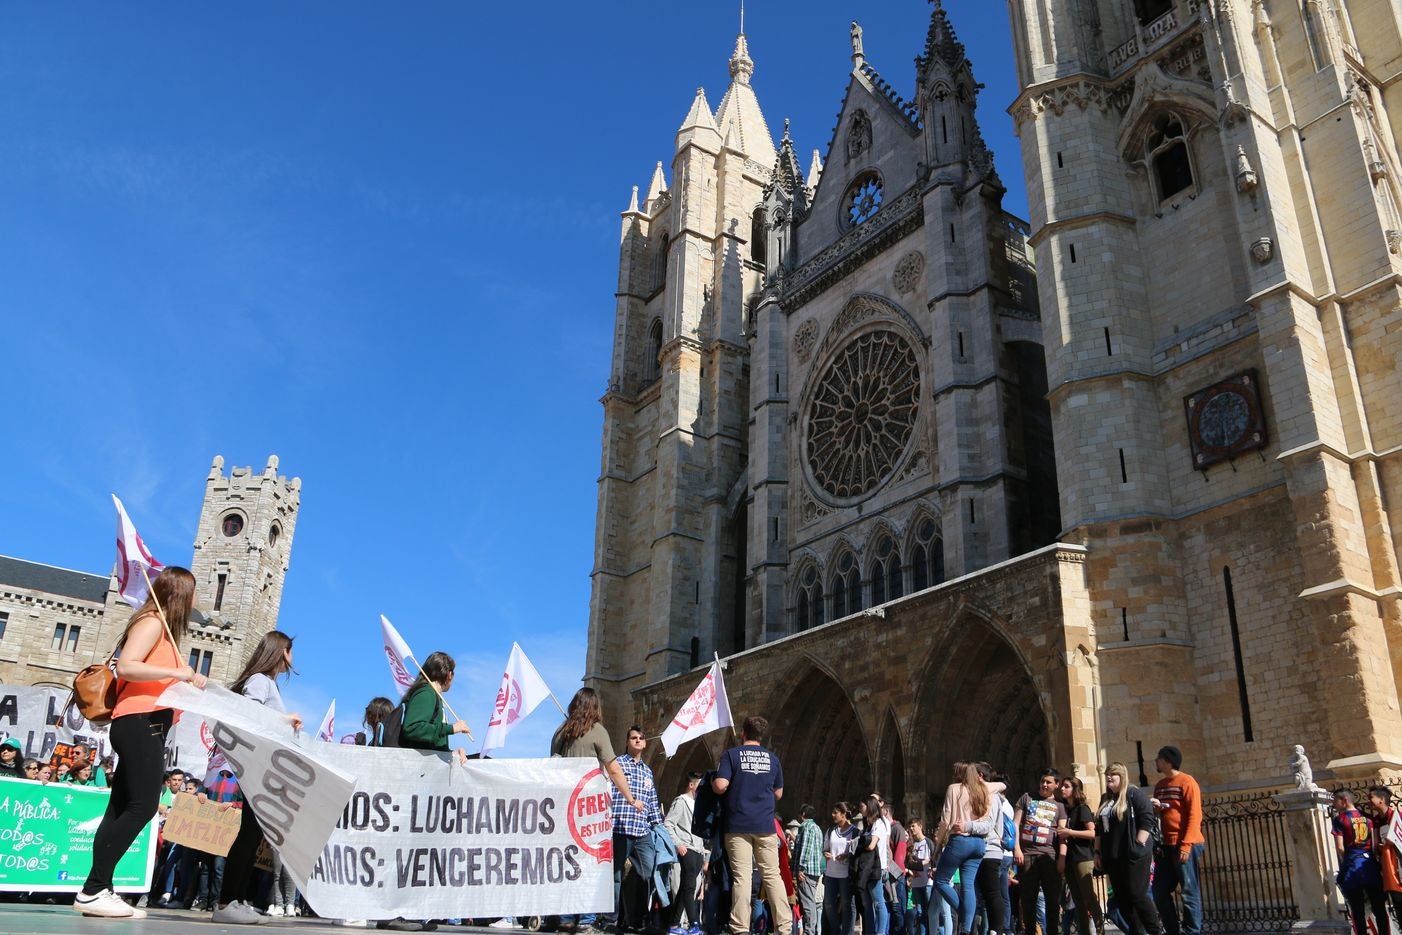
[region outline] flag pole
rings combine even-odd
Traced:
[[[552,700],[556,705],[562,715],[568,716],[565,709],[554,695],[552,690],[549,694]]]
[[[178,660],[179,656],[179,648],[158,597],[155,592],[145,564],[137,562],[140,568],[148,589],[148,593],[157,610],[158,616],[162,623],[167,635],[170,639]]]
[[[730,726],[732,733],[732,738],[738,746],[740,742],[739,735],[733,723],[733,712],[731,718],[732,722]],[[715,665],[723,671],[724,666],[717,652],[713,652],[713,657]],[[727,696],[727,708],[728,706],[728,694]]]
[[[452,708],[443,693],[438,687],[424,672],[422,667],[414,656],[411,654],[406,657],[414,664],[425,681],[435,692],[446,709],[455,721],[462,720]],[[469,727],[467,734],[469,740],[475,742],[475,738],[471,732]]]

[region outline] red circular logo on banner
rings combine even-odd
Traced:
[[[200,725],[200,740],[207,753],[214,747],[214,741],[208,721],[202,721]]]
[[[571,794],[568,809],[568,825],[571,836],[581,850],[595,857],[598,863],[612,862],[612,839],[611,794],[608,790],[586,793],[585,789],[594,779],[603,776],[602,770],[596,767],[581,778]]]

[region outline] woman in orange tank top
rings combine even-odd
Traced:
[[[174,641],[184,638],[194,599],[195,579],[187,569],[171,566],[152,581],[152,594],[134,613],[123,636],[116,666],[119,693],[109,734],[112,746],[120,758],[120,767],[113,782],[108,806],[93,842],[92,868],[81,893],[74,899],[74,909],[85,915],[114,918],[145,918],[145,913],[126,904],[111,890],[115,866],[156,812],[163,778],[165,736],[173,721],[174,712],[155,703],[162,691],[176,680],[204,687],[207,679],[182,662]],[[161,621],[162,609],[170,629]]]

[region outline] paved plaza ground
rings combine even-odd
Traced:
[[[83,917],[67,906],[59,906],[8,903],[0,905],[0,935],[156,935],[217,935],[256,931],[262,935],[311,935],[353,932],[375,932],[375,927],[346,927],[324,920],[307,918],[275,919],[264,925],[247,926],[212,923],[208,912],[197,913],[175,910],[151,910],[146,920],[110,920]],[[513,930],[441,926],[437,931],[448,933],[490,933],[500,935]]]

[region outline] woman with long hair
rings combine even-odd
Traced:
[[[864,935],[885,935],[889,930],[889,911],[886,904],[883,887],[885,877],[889,869],[890,853],[890,823],[883,817],[880,798],[870,794],[862,801],[861,812],[865,828],[859,841],[856,867],[858,871],[853,886],[854,892],[860,895]]]
[[[376,747],[384,747],[384,725],[395,709],[394,703],[389,699],[378,695],[370,701],[366,706],[363,718],[363,723],[368,729],[365,742],[367,746]]]
[[[992,820],[985,836],[985,851],[975,879],[977,893],[988,917],[988,932],[1007,932],[1011,930],[1011,904],[1008,871],[1013,859],[1012,850],[1003,848],[1005,825],[1011,829],[1016,813],[1000,790],[993,793],[990,805]],[[980,776],[986,783],[1003,778],[995,775],[992,766],[984,761],[976,764]]]
[[[1153,846],[1150,840],[1153,817],[1152,806],[1143,790],[1131,784],[1126,764],[1115,762],[1106,771],[1106,791],[1096,817],[1094,858],[1097,865],[1105,870],[1114,894],[1113,901],[1131,930],[1126,935],[1160,935],[1163,928],[1149,890]]]
[[[112,892],[112,879],[117,863],[156,812],[163,780],[165,738],[176,713],[155,703],[159,695],[172,683],[182,680],[203,689],[207,679],[182,662],[177,642],[185,637],[194,600],[195,578],[187,569],[170,565],[153,580],[148,598],[133,614],[123,633],[116,664],[117,698],[110,729],[111,746],[122,759],[123,767],[112,780],[109,803],[93,840],[91,870],[72,906],[84,915],[117,918],[145,918],[145,912],[130,906]]]
[[[996,820],[1001,822],[1001,815],[995,811],[995,795],[1004,789],[1003,783],[988,783],[982,780],[976,763],[961,762],[955,764],[951,784],[947,787],[940,820],[935,837],[941,849],[935,873],[935,888],[954,915],[959,935],[972,932],[976,910],[976,879],[986,848],[986,837]],[[956,869],[960,875],[960,888],[957,892],[951,883]]]
[[[646,806],[634,797],[621,767],[617,762],[609,737],[602,723],[601,705],[596,690],[584,686],[576,692],[568,706],[566,720],[552,737],[551,756],[574,757],[595,757],[624,800],[637,811],[646,812]]]
[[[258,847],[263,838],[262,829],[251,807],[245,801],[242,811],[240,828],[225,861],[225,870],[211,921],[220,923],[258,924],[267,920],[247,898]],[[302,722],[301,716],[286,711],[276,679],[283,674],[293,671],[293,639],[280,631],[271,631],[260,640],[240,674],[231,686],[231,690],[276,711],[288,720],[294,730],[300,730]]]
[[[1075,903],[1078,935],[1088,935],[1093,923],[1095,935],[1104,935],[1104,916],[1093,884],[1095,824],[1095,816],[1087,802],[1082,779],[1070,775],[1061,780],[1059,794],[1068,815],[1066,827],[1057,829],[1057,834],[1067,846],[1067,853],[1065,877]]]
[[[565,721],[552,737],[550,749],[551,756],[570,757],[593,757],[625,801],[638,812],[646,814],[647,806],[634,796],[602,722],[602,711],[597,692],[593,688],[583,687],[576,692],[568,706]],[[568,932],[594,933],[595,914],[561,915],[561,929]]]

